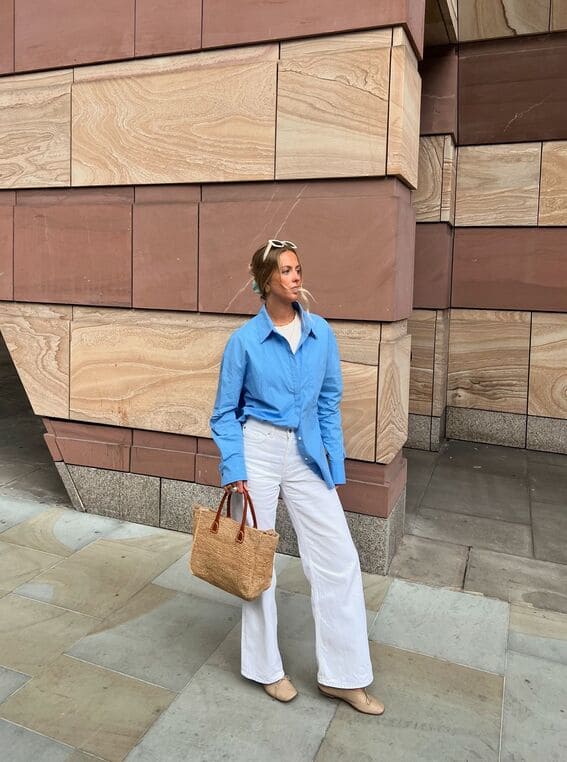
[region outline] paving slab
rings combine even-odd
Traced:
[[[430,480],[437,461],[437,453],[425,452],[408,448],[404,448],[404,455],[408,462],[408,466],[406,496],[406,514],[411,513],[415,511]]]
[[[0,666],[0,704],[29,680],[29,675],[23,674],[20,672]],[[0,743],[0,749],[2,748],[1,741]]]
[[[567,666],[528,655],[510,652],[508,656],[506,674],[503,719],[501,758],[502,762],[516,762],[520,760],[544,760],[548,762],[561,762],[567,758]]]
[[[49,508],[47,505],[40,504],[35,501],[11,499],[5,496],[0,496],[0,533],[4,533],[8,529],[15,526],[24,521],[38,515]]]
[[[447,440],[439,453],[438,463],[440,467],[464,468],[476,473],[488,474],[521,479],[527,476],[528,466],[528,455],[526,450],[517,448],[455,440]]]
[[[62,655],[0,706],[0,717],[21,725],[83,751],[95,754],[110,762],[120,762],[176,695],[168,690]]]
[[[10,762],[29,762],[36,759],[40,762],[94,762],[97,758],[77,751],[71,747],[4,720],[0,720],[0,748],[3,754],[8,755],[4,758]]]
[[[11,461],[8,459],[2,459],[0,462],[0,486],[4,486],[22,477],[36,469],[36,464],[27,464],[20,461]]]
[[[529,484],[532,501],[541,502],[552,502],[560,504],[567,510],[567,468],[545,462],[532,461],[529,467]]]
[[[37,576],[42,572],[61,562],[61,557],[36,550],[0,541],[0,595],[10,592],[19,586]]]
[[[451,512],[526,524],[530,524],[529,496],[526,479],[508,477],[501,474],[486,473],[481,470],[476,471],[469,467],[459,467],[440,464],[436,468],[421,500],[421,506]]]
[[[548,503],[532,501],[531,507],[534,543],[534,555],[537,559],[559,563],[567,564],[567,498],[565,503]]]
[[[373,692],[385,703],[385,714],[379,718],[363,716],[341,702],[316,758],[317,762],[335,762],[339,760],[381,760],[407,762],[411,760],[438,762],[462,762],[466,760],[497,762],[498,755],[503,683],[502,677],[380,644],[372,643],[371,648],[376,677]]]
[[[106,535],[119,525],[117,520],[91,514],[81,513],[69,508],[50,507],[50,508],[2,533],[2,541],[9,542],[65,557],[71,555],[77,550]]]
[[[170,557],[137,548],[131,548],[102,539],[94,542],[67,558],[60,561],[59,565],[18,588],[18,594],[92,616],[102,618],[120,607],[171,563]]]
[[[529,607],[511,604],[508,642],[509,650],[567,664],[567,615],[559,612],[542,610]]]
[[[389,569],[390,576],[418,582],[429,585],[451,587],[458,589],[462,588],[468,555],[468,548],[464,546],[455,544],[442,542],[411,535],[404,535]]]
[[[333,703],[324,698],[299,695],[291,704],[283,704],[269,698],[260,686],[229,671],[205,665],[128,756],[128,762],[166,760],[170,762],[207,762],[224,759],[234,762],[264,762],[271,759],[289,762],[312,762],[336,709]]]
[[[506,644],[508,627],[508,606],[504,602],[440,588],[436,589],[417,584],[395,579],[390,587],[383,605],[370,632],[371,639],[400,648],[417,652],[463,665],[500,674],[504,673]]]
[[[0,658],[3,664],[11,668],[33,676],[94,628],[98,621],[97,619],[44,603],[11,594],[0,599]]]
[[[0,493],[9,497],[15,497],[29,499],[36,499],[40,502],[67,506],[71,507],[70,501],[56,468],[52,462],[34,470],[0,488]]]
[[[532,540],[531,527],[521,524],[421,507],[415,516],[411,517],[406,530],[410,534],[451,543],[532,557]]]
[[[471,549],[464,587],[467,591],[481,592],[486,595],[516,603],[529,604],[537,608],[548,609],[567,613],[567,566],[478,549]]]
[[[240,619],[240,609],[153,585],[149,585],[131,598],[125,606],[112,614],[91,633],[69,649],[69,654],[98,665],[156,684],[174,691],[180,691],[203,664]]]

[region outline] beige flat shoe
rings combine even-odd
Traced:
[[[356,689],[347,689],[335,688],[318,684],[319,691],[324,695],[330,698],[336,698],[344,701],[361,713],[378,716],[383,714],[385,710],[384,705],[379,702],[376,698],[368,694],[366,690],[362,688]]]
[[[293,700],[298,695],[297,691],[291,682],[287,675],[273,683],[263,685],[264,690],[273,698],[281,702],[287,703]]]

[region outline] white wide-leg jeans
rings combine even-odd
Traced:
[[[259,529],[274,529],[280,489],[296,534],[304,572],[311,585],[311,599],[315,626],[318,681],[324,685],[340,688],[356,688],[368,686],[373,680],[368,641],[365,606],[359,560],[336,489],[329,489],[321,477],[306,465],[299,451],[294,431],[249,418],[243,426],[244,448],[249,490],[255,509]],[[242,619],[241,672],[245,677],[265,684],[277,681],[285,675],[277,639],[276,576],[275,568],[271,587],[255,600],[243,603]],[[242,506],[239,499],[234,512],[237,518]]]

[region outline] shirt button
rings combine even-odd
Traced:
[[[308,461],[308,458],[306,457],[303,459],[306,461]]]
[[[301,441],[302,439],[301,435],[299,438],[298,436],[298,440]]]

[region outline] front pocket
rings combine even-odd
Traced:
[[[271,437],[271,431],[267,429],[261,428],[254,426],[250,426],[245,423],[243,426],[243,431],[244,437],[250,441],[255,442],[261,442],[265,441]]]

